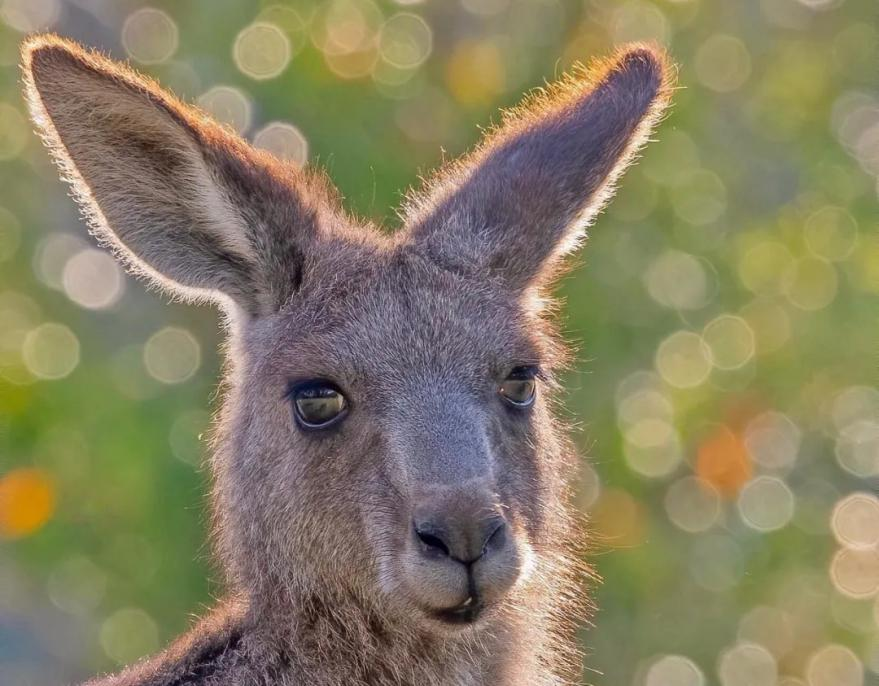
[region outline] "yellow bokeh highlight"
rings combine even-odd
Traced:
[[[819,310],[829,305],[835,298],[838,288],[838,279],[836,270],[831,263],[822,259],[813,257],[807,257],[796,261],[786,273],[784,287],[786,296],[792,304],[801,309],[809,311]]]
[[[744,286],[752,292],[760,294],[777,294],[783,292],[784,276],[794,262],[793,257],[785,245],[778,242],[768,240],[753,244],[740,257],[738,267],[739,277]]]
[[[10,471],[0,478],[0,538],[20,538],[34,533],[46,524],[55,510],[56,498],[55,486],[50,476],[42,470],[35,468],[21,468]]]
[[[662,378],[669,384],[677,388],[693,388],[703,383],[710,373],[712,366],[710,349],[699,335],[689,331],[681,330],[672,334],[663,341],[658,348],[655,358],[655,367]]]
[[[854,217],[844,208],[832,206],[826,206],[813,213],[806,221],[803,230],[805,241],[811,253],[817,257],[832,261],[841,261],[849,257],[855,250],[858,239],[858,224]]]
[[[703,339],[710,349],[713,365],[719,369],[726,370],[733,370],[742,367],[753,357],[755,350],[755,334],[745,319],[724,313],[707,324],[703,332]]]

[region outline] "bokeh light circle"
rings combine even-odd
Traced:
[[[835,644],[831,644],[820,649],[810,657],[806,670],[806,674],[808,686],[863,686],[864,682],[863,665],[856,655],[847,647]]]
[[[177,50],[179,42],[179,32],[176,23],[165,11],[151,7],[145,7],[137,10],[127,17],[122,28],[122,44],[127,54],[137,61],[144,64],[158,64],[166,61],[172,57]]]
[[[767,469],[787,471],[794,466],[800,448],[802,433],[798,426],[788,417],[782,413],[774,411],[768,411],[752,419],[746,426],[744,437],[745,444],[752,459],[758,464]]]
[[[117,303],[122,296],[125,283],[121,270],[113,257],[101,250],[89,248],[79,252],[70,258],[65,265],[62,274],[62,283],[65,293],[72,301],[85,308],[92,309],[105,309]]]
[[[0,477],[0,538],[16,539],[31,535],[43,527],[54,513],[57,498],[55,480],[42,469],[30,467],[22,467],[8,471]]]
[[[833,401],[831,409],[831,417],[836,428],[841,431],[855,423],[862,420],[869,421],[879,417],[879,389],[871,386],[862,386],[858,385],[848,387],[837,394]]]
[[[767,354],[777,351],[789,342],[791,335],[791,324],[790,317],[786,308],[772,297],[762,297],[758,296],[739,310],[741,315],[746,320],[754,332],[756,346],[758,354]]]
[[[879,475],[879,421],[863,420],[858,420],[847,426],[839,432],[835,446],[835,453],[837,461],[842,468],[853,475],[862,478],[870,478]]]
[[[835,505],[831,518],[831,529],[839,543],[847,547],[862,549],[871,548],[879,545],[879,497],[872,493],[852,493],[843,498]]]
[[[579,472],[579,477],[576,482],[577,490],[576,506],[583,512],[590,510],[598,500],[601,495],[602,489],[601,478],[595,469],[589,463],[584,461],[581,465]]]
[[[667,423],[673,418],[673,407],[666,396],[654,391],[646,390],[637,392],[620,400],[617,407],[618,422],[621,428],[625,430],[647,420],[663,421]]]
[[[308,160],[308,143],[305,137],[297,127],[285,122],[271,122],[258,131],[254,136],[253,142],[256,147],[267,150],[280,159],[293,162],[301,166],[305,165]]]
[[[707,39],[698,49],[694,58],[694,67],[696,75],[700,82],[711,90],[724,93],[736,90],[746,82],[751,72],[751,61],[749,52],[742,40],[734,36],[722,34],[715,34]]]
[[[756,478],[745,485],[740,494],[737,503],[739,512],[743,520],[749,527],[762,532],[769,532],[777,530],[787,525],[793,517],[795,508],[795,497],[793,492],[787,484],[779,478],[765,475]]]
[[[63,290],[63,271],[69,260],[80,251],[92,247],[82,238],[72,234],[57,232],[53,232],[41,239],[34,252],[33,265],[33,270],[38,279],[45,285],[54,290]]]
[[[809,249],[815,256],[830,261],[839,261],[848,258],[856,248],[858,237],[858,224],[850,212],[843,208],[834,206],[825,206],[809,216],[804,225],[804,238]]]
[[[861,549],[841,548],[834,556],[831,562],[830,571],[831,580],[837,591],[851,598],[868,598],[876,595],[879,590],[879,549]]]
[[[775,607],[759,606],[752,609],[743,616],[739,623],[738,636],[740,642],[759,645],[770,651],[773,655],[777,659],[787,654],[793,646],[796,638],[794,626],[788,613]]]
[[[256,21],[268,23],[281,29],[290,43],[291,59],[303,49],[308,38],[307,34],[310,11],[306,9],[302,14],[291,6],[277,4],[264,7],[256,17]]]
[[[80,345],[78,339],[71,329],[62,324],[49,322],[40,325],[28,333],[22,346],[22,357],[29,372],[39,379],[54,380],[66,377],[76,368],[80,360]]]
[[[741,257],[738,270],[740,279],[745,287],[755,293],[770,295],[782,292],[784,285],[784,277],[794,265],[794,259],[787,247],[781,243],[775,241],[765,240],[750,247]]]
[[[624,453],[627,462],[632,469],[643,476],[654,478],[665,476],[675,469],[682,460],[683,454],[677,432],[671,424],[661,419],[653,418],[645,418],[630,425],[624,432],[625,442]]]
[[[775,657],[765,648],[753,643],[741,643],[723,652],[719,660],[718,669],[721,686],[776,686],[778,672]]]
[[[393,15],[383,24],[379,36],[379,52],[383,60],[392,65],[401,69],[413,69],[421,65],[431,53],[433,41],[432,31],[427,23],[417,15],[403,12]]]
[[[61,562],[50,574],[47,584],[49,596],[57,607],[70,614],[86,616],[98,607],[105,596],[108,576],[90,559],[81,555],[77,555]]]
[[[1,0],[0,5],[0,18],[10,27],[22,33],[29,33],[48,29],[57,21],[61,12],[61,5],[59,0]]]
[[[335,56],[361,54],[376,46],[377,38],[382,25],[382,12],[372,0],[331,0],[321,6],[312,21],[311,37],[315,45],[328,58]]]
[[[715,488],[728,499],[737,495],[752,476],[753,468],[743,440],[740,434],[725,425],[717,425],[698,445],[695,468],[697,475]]]
[[[240,135],[250,127],[252,114],[252,105],[248,96],[241,90],[231,86],[219,85],[211,88],[200,96],[197,101],[199,106],[220,122]]]
[[[689,310],[701,308],[708,302],[708,278],[704,267],[699,259],[689,254],[671,249],[663,253],[651,263],[645,275],[645,282],[649,294],[656,302],[671,309]]]
[[[728,201],[726,187],[719,175],[712,171],[704,169],[695,169],[680,177],[670,190],[672,205],[676,215],[693,226],[707,226],[719,220],[726,210]]]
[[[745,319],[734,315],[724,314],[715,318],[705,326],[702,336],[703,340],[710,349],[712,364],[717,368],[723,370],[735,370],[747,364],[755,354],[755,334]]]
[[[664,504],[666,512],[671,522],[680,529],[689,533],[699,533],[710,529],[717,521],[721,512],[721,504],[718,492],[709,484],[695,477],[683,477],[671,485],[666,493]]]
[[[159,646],[158,628],[152,617],[142,609],[136,608],[122,608],[110,615],[102,624],[100,630],[100,643],[107,656],[119,665],[131,663],[156,650]]]
[[[710,351],[700,336],[690,331],[681,330],[674,333],[661,342],[656,354],[655,363],[657,371],[668,384],[677,388],[692,388],[699,385],[705,381],[710,373],[712,365],[710,355]]]
[[[152,335],[145,344],[143,356],[145,366],[150,376],[161,382],[168,384],[176,384],[186,381],[194,375],[200,364],[200,347],[197,341],[189,331],[176,327],[166,327]]]
[[[279,27],[271,23],[260,21],[252,24],[241,31],[236,38],[233,47],[233,57],[236,65],[243,74],[256,80],[265,80],[277,77],[287,68],[293,54],[289,38]]]
[[[785,293],[792,304],[803,310],[810,311],[820,310],[828,306],[836,296],[838,288],[838,276],[833,264],[823,259],[814,257],[806,257],[795,261],[785,275],[784,284]]]
[[[691,659],[678,655],[665,655],[654,662],[648,670],[644,682],[644,686],[702,686],[706,683],[704,675],[699,667]]]
[[[637,41],[656,41],[661,44],[667,44],[669,37],[669,27],[667,18],[657,6],[644,0],[629,0],[618,5],[613,12],[610,29],[614,42],[618,44]]]

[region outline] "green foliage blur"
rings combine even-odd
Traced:
[[[584,459],[578,501],[593,519],[593,564],[605,582],[592,590],[600,611],[581,637],[588,654],[582,682],[602,686],[855,686],[879,683],[879,393],[876,373],[879,326],[879,185],[879,46],[875,0],[353,0],[246,2],[231,0],[0,0],[0,684],[69,684],[160,649],[216,596],[206,535],[204,436],[216,398],[220,334],[213,311],[169,303],[123,274],[90,238],[24,114],[17,47],[24,33],[47,28],[124,59],[277,154],[326,167],[354,212],[394,228],[401,195],[421,174],[470,147],[499,111],[578,61],[604,55],[625,41],[651,39],[667,45],[680,67],[674,108],[595,226],[573,272],[560,283],[564,331],[578,347],[577,366],[568,376],[568,411]]]

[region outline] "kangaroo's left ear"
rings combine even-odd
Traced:
[[[512,288],[520,288],[549,277],[560,256],[572,249],[585,234],[585,230],[612,195],[615,182],[645,142],[669,102],[673,79],[671,66],[661,49],[635,44],[619,50],[614,57],[590,69],[578,71],[528,99],[519,107],[506,114],[503,122],[472,154],[442,170],[427,192],[415,197],[406,208],[411,240],[437,261],[458,268],[482,270],[505,279]]]

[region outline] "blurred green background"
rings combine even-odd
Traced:
[[[326,166],[354,212],[395,226],[394,208],[417,176],[472,145],[499,109],[578,61],[605,54],[624,40],[653,39],[668,45],[681,70],[674,109],[595,228],[577,270],[561,283],[565,332],[579,346],[578,369],[566,379],[583,462],[579,505],[591,513],[596,541],[592,560],[606,583],[594,590],[600,610],[582,639],[588,653],[582,681],[599,686],[855,686],[879,683],[879,391],[877,387],[879,263],[879,119],[876,0],[624,0],[336,0],[321,2],[78,0],[0,0],[0,683],[18,686],[73,682],[155,651],[187,625],[216,595],[205,537],[204,433],[216,395],[219,332],[213,312],[174,304],[134,283],[94,246],[23,112],[16,47],[25,32],[49,28],[131,62],[259,144],[287,157]]]

